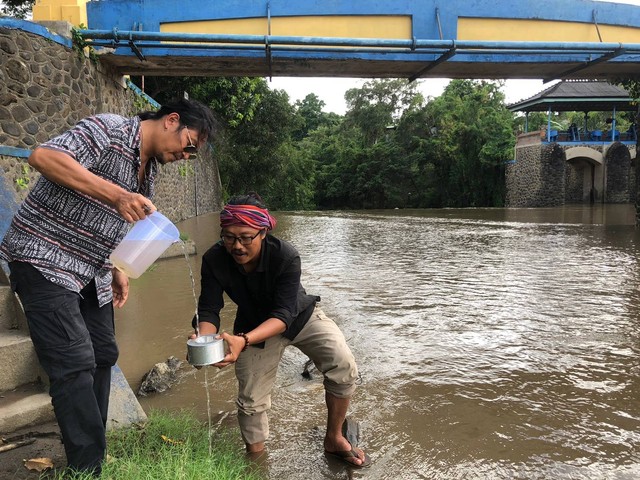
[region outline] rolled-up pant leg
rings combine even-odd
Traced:
[[[307,323],[291,344],[298,348],[310,358],[324,377],[324,387],[327,392],[338,398],[350,398],[356,390],[356,383],[358,376],[358,371],[355,359],[347,344],[343,333],[333,320],[326,315],[320,308],[316,307],[312,315]]]
[[[267,413],[271,406],[271,390],[275,381],[278,368],[284,349],[290,341],[279,335],[269,339],[265,343],[265,348],[251,347],[241,353],[235,365],[235,370],[239,385],[237,404],[238,408],[238,419],[242,437],[246,444],[253,444],[266,441],[269,434],[269,427]]]
[[[116,363],[118,353],[114,334],[113,309],[111,303],[98,309],[93,282],[80,295],[50,282],[28,263],[10,262],[11,281],[22,302],[29,326],[31,337],[40,362],[50,381],[50,394],[56,417],[61,430],[68,466],[77,470],[100,472],[106,448],[105,430],[110,384],[110,367]]]

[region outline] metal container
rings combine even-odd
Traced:
[[[217,339],[215,335],[204,335],[193,339],[189,339],[187,342],[188,355],[189,363],[194,366],[201,366],[210,365],[221,361],[225,358],[224,345],[224,341],[221,339]]]

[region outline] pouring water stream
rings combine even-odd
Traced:
[[[199,337],[199,326],[198,303],[195,288],[195,280],[184,241],[180,241],[187,266],[188,266],[192,290],[195,306],[195,315],[196,323],[195,328],[196,336]],[[205,366],[204,373],[204,380],[207,402],[208,433],[208,440],[209,456],[212,452],[212,431],[211,408],[210,396],[208,380],[208,370]]]

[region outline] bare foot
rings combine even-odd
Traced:
[[[370,460],[363,450],[352,446],[343,436],[333,442],[325,438],[324,446],[326,454],[336,457],[353,466],[358,467],[369,466]]]

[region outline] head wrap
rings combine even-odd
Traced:
[[[245,225],[259,230],[263,229],[272,230],[276,225],[276,219],[269,214],[268,210],[252,205],[247,204],[243,205],[235,205],[227,204],[220,213],[220,224],[222,228],[238,225]]]

